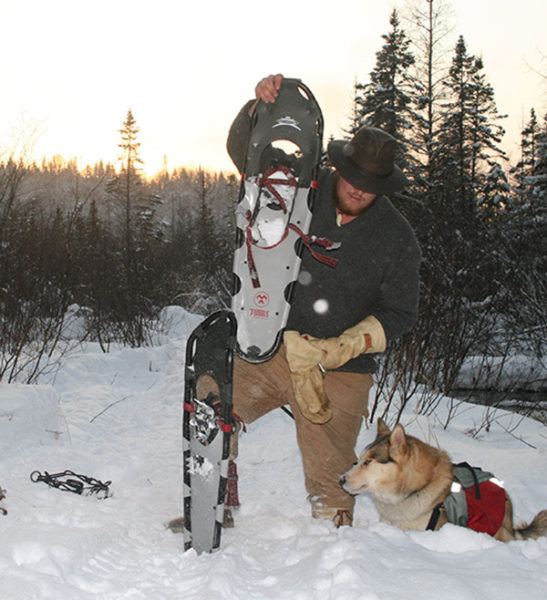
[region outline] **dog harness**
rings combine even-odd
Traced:
[[[454,465],[454,479],[450,493],[443,502],[435,506],[426,530],[434,530],[438,522],[441,510],[444,509],[448,522],[494,536],[501,526],[505,514],[506,504],[506,495],[502,482],[496,479],[492,473],[484,471],[477,467],[471,467],[468,463],[464,462]]]

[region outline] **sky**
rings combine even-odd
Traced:
[[[165,162],[169,169],[181,166],[228,170],[233,168],[225,149],[227,130],[243,102],[253,96],[255,83],[266,74],[279,72],[300,79],[310,87],[323,109],[326,136],[341,137],[349,122],[354,81],[366,82],[383,42],[381,36],[390,30],[389,17],[394,7],[401,11],[408,1],[348,0],[276,0],[270,3],[247,0],[184,2],[180,0],[48,0],[0,0],[0,156],[22,148],[34,159],[57,155],[78,160],[79,167],[99,160],[116,163],[121,127],[130,108],[140,129],[140,153],[147,174],[159,171]],[[547,73],[547,47],[545,32],[547,3],[543,0],[444,0],[452,9],[452,32],[447,41],[449,58],[460,34],[465,38],[468,52],[483,57],[487,78],[494,88],[499,112],[510,116],[502,122],[507,131],[503,146],[507,153],[518,157],[519,134],[533,106],[540,116],[547,110],[546,81],[536,72]]]

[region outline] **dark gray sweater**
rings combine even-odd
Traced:
[[[336,173],[330,169],[321,169],[309,233],[341,243],[340,249],[328,251],[328,255],[339,259],[337,266],[333,268],[315,260],[308,250],[304,249],[299,280],[295,286],[287,328],[322,338],[337,336],[370,315],[375,316],[383,326],[388,343],[410,329],[416,319],[418,303],[420,251],[413,232],[408,222],[384,195],[377,197],[369,208],[357,218],[342,226],[336,224],[335,193]],[[228,150],[232,159],[241,172],[243,166],[250,123],[247,103],[232,125],[228,139]],[[354,372],[375,372],[377,365],[372,355],[361,355],[339,369]]]

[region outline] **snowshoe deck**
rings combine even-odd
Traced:
[[[289,313],[293,287],[299,273],[303,243],[310,243],[306,236],[311,219],[317,169],[321,153],[323,120],[320,108],[310,90],[300,80],[284,79],[276,103],[258,103],[254,114],[236,216],[237,235],[233,271],[232,309],[237,318],[237,353],[250,362],[261,362],[267,360],[277,351]]]

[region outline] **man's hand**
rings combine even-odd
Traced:
[[[283,75],[280,74],[266,76],[258,82],[255,88],[255,96],[257,100],[249,107],[249,116],[252,116],[257,105],[260,100],[269,103],[275,102],[276,99],[283,80]]]
[[[383,352],[386,348],[386,337],[382,324],[373,316],[369,316],[358,324],[346,330],[339,336],[334,338],[320,339],[308,337],[310,344],[325,352],[326,356],[321,360],[321,364],[324,369],[329,370],[335,369],[342,366],[352,359],[362,354]]]
[[[257,100],[261,100],[267,103],[275,102],[278,95],[278,92],[281,86],[283,78],[283,74],[278,74],[274,75],[270,75],[260,80],[255,88],[255,96]]]
[[[318,364],[325,356],[325,352],[315,347],[305,338],[295,331],[285,331],[284,340],[287,360],[291,374],[291,380],[296,401],[304,417],[312,422],[320,424],[327,422],[332,417],[332,411],[323,386],[323,374]]]

